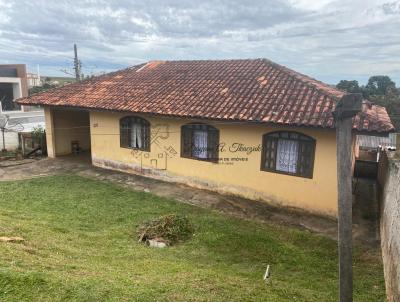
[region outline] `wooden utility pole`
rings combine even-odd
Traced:
[[[76,80],[79,81],[81,80],[81,63],[79,59],[78,60],[77,46],[78,45],[74,44],[74,67]]]
[[[362,102],[362,98],[360,94],[346,94],[338,103],[334,115],[335,116],[336,132],[337,156],[338,199],[338,239],[339,261],[339,302],[351,302],[353,289],[352,258],[352,150],[352,118],[361,110]]]

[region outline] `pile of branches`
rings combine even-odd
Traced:
[[[170,214],[146,221],[138,227],[139,242],[146,242],[152,240],[165,243],[167,245],[172,245],[186,240],[193,236],[194,231],[194,227],[187,217],[179,215],[174,214]]]

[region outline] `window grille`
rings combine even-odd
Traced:
[[[315,140],[308,136],[295,132],[284,132],[283,131],[264,134],[263,139],[261,170],[298,176],[312,178],[313,174],[313,170],[315,150]]]
[[[120,119],[120,146],[124,148],[128,148],[141,150],[146,151],[150,151],[150,123],[146,120],[142,118],[134,116],[130,116]]]
[[[181,127],[181,157],[203,160],[208,161],[217,162],[219,153],[219,130],[212,126],[204,124],[188,124]]]

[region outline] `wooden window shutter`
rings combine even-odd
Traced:
[[[298,170],[297,174],[303,176],[312,178],[313,172],[314,157],[315,149],[315,142],[313,141],[300,141],[299,144],[298,165]]]
[[[211,160],[211,161],[218,162],[219,152],[219,131],[213,127],[209,127],[207,133],[208,131],[207,138],[207,145],[208,143],[207,150],[207,158]]]
[[[121,119],[120,124],[120,146],[123,147],[130,147],[130,137],[131,137],[130,133],[130,129],[129,124],[127,119]]]
[[[181,156],[184,157],[191,157],[192,155],[192,127],[189,125],[183,125],[181,129]]]
[[[150,146],[151,136],[149,123],[145,120],[141,119],[140,122],[142,127],[141,128],[142,135],[143,139],[143,145],[144,143],[143,149],[146,151],[150,151]]]
[[[296,132],[279,131],[263,135],[263,143],[261,165],[261,170],[270,171],[278,173],[298,176],[312,178],[313,174],[314,159],[315,153],[315,141],[312,137]],[[294,172],[281,171],[276,169],[278,143],[280,139],[287,140],[296,141],[298,145],[296,171]]]
[[[263,146],[263,150],[262,169],[267,170],[275,170],[276,168],[276,158],[277,146],[278,138],[274,137],[266,136],[264,138]]]
[[[218,162],[219,152],[219,130],[210,125],[204,124],[190,124],[181,126],[181,156],[184,157],[202,160],[207,161]],[[199,157],[195,154],[194,149],[194,131],[201,131],[207,133],[207,144],[206,148],[207,154],[203,157]]]

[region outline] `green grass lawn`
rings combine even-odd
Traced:
[[[13,182],[0,182],[0,236],[22,236],[27,240],[23,243],[0,243],[0,301],[337,301],[337,250],[335,241],[321,236],[283,226],[268,225],[239,219],[156,196],[149,193],[131,191],[114,185],[74,176],[54,176],[27,181]],[[137,243],[136,226],[144,220],[170,213],[180,213],[190,218],[196,229],[195,236],[185,243],[165,249],[153,249]],[[355,301],[385,301],[382,265],[379,254],[358,246],[354,252]],[[265,284],[261,279],[268,263],[272,267],[271,283]]]

